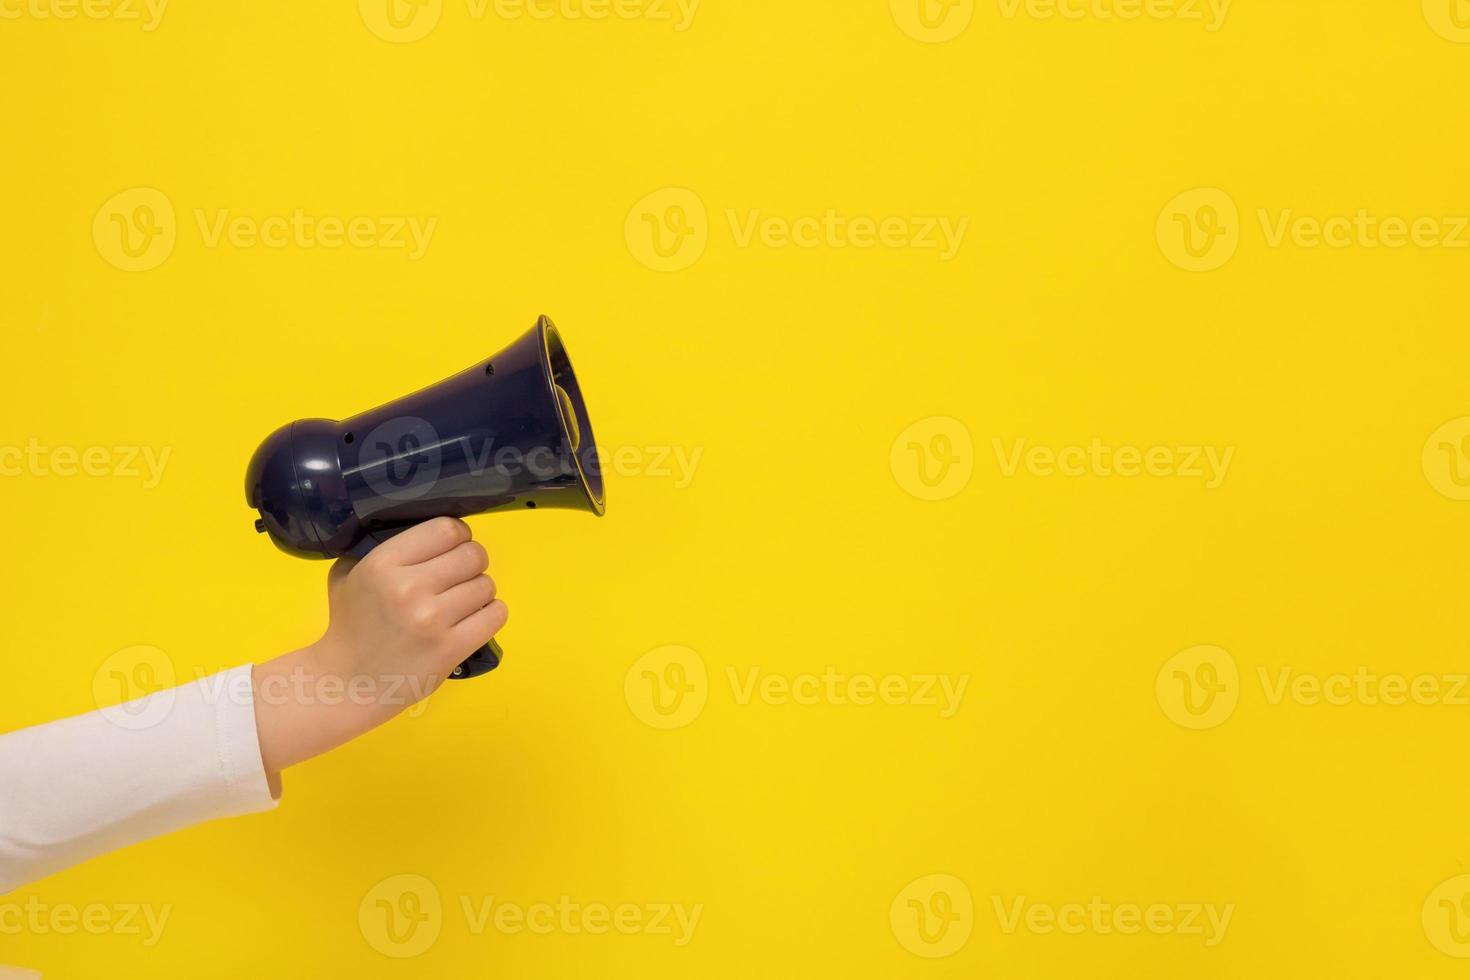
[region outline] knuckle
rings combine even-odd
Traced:
[[[387,558],[379,558],[375,561],[376,555],[368,555],[354,571],[374,589],[386,589],[392,584],[392,566],[388,563]]]
[[[379,552],[375,551],[369,554],[354,566],[351,571],[363,578],[372,581],[377,581],[381,579],[389,567],[386,559]]]
[[[460,519],[446,516],[434,519],[438,526],[437,532],[448,547],[452,547],[471,539],[471,534],[468,525]]]
[[[455,518],[441,516],[429,520],[409,530],[406,534],[419,534],[424,546],[431,548],[437,553],[443,553],[451,550],[464,538],[468,527]]]
[[[421,602],[415,604],[409,608],[407,617],[410,625],[415,629],[421,632],[431,632],[436,624],[436,611],[431,603]]]
[[[492,602],[494,593],[493,586],[482,578],[470,582],[469,596],[476,610],[482,608]]]
[[[411,604],[417,594],[416,584],[413,578],[406,576],[400,576],[388,583],[386,589],[389,596],[394,600],[405,605]]]

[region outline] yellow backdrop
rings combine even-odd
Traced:
[[[1470,74],[1470,11],[1462,0],[1367,4],[1206,0],[825,0],[377,0],[242,5],[131,0],[0,0],[3,77],[0,495],[5,519],[2,727],[25,726],[305,644],[324,625],[324,565],[287,559],[252,531],[241,479],[257,440],[286,419],[350,414],[466,367],[550,314],[568,339],[608,461],[608,517],[542,512],[472,519],[512,610],[505,668],[288,775],[279,812],[205,826],[103,858],[0,899],[0,962],[54,976],[959,976],[1025,977],[1454,976],[1470,953],[1465,594],[1470,517],[1465,80]]]

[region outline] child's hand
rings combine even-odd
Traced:
[[[359,561],[341,559],[332,567],[328,582],[330,624],[324,636],[312,646],[254,668],[257,725],[266,771],[271,774],[362,734],[433,692],[457,665],[500,630],[509,615],[505,603],[495,598],[496,586],[487,574],[488,555],[462,520],[439,517],[398,534]]]
[[[379,546],[363,560],[339,559],[329,574],[330,625],[319,645],[335,671],[343,676],[406,677],[420,697],[430,693],[452,670],[503,626],[508,614],[504,602],[495,600],[496,584],[485,572],[489,564],[486,548],[471,539],[471,529],[462,521],[447,517],[434,519],[403,532]]]

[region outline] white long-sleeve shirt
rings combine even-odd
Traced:
[[[256,729],[250,664],[179,687],[161,691],[127,703],[0,736],[0,894],[95,856],[207,820],[267,810],[276,806],[263,766]]]

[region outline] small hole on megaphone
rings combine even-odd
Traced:
[[[530,509],[535,509],[536,505],[535,500],[526,500],[525,506]]]
[[[354,437],[353,433],[349,432],[344,435],[344,439],[345,443],[350,444],[354,442]]]
[[[494,370],[493,364],[486,363],[485,373],[487,376],[494,375],[495,371]]]

